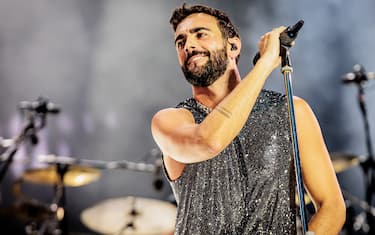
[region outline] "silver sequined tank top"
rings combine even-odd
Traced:
[[[215,158],[199,163],[187,164],[181,176],[175,181],[169,180],[178,205],[175,234],[182,235],[193,235],[197,234],[208,235],[228,234],[232,235],[247,234],[295,234],[295,180],[289,122],[288,118],[286,97],[276,92],[263,90],[260,94],[246,123],[236,138]],[[176,107],[188,109],[193,115],[197,123],[201,122],[211,110],[191,98],[181,103]]]

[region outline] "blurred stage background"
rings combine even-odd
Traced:
[[[182,77],[173,43],[173,34],[168,22],[173,9],[181,5],[183,1],[143,0],[63,0],[0,0],[0,137],[13,138],[23,126],[23,119],[16,107],[18,103],[25,100],[31,101],[42,95],[62,106],[62,113],[49,116],[47,126],[38,134],[39,142],[37,146],[25,145],[19,150],[1,186],[0,208],[10,206],[18,199],[11,190],[15,180],[21,177],[26,169],[34,166],[36,157],[44,153],[90,160],[147,162],[152,164],[158,156],[150,131],[150,121],[154,113],[162,108],[173,106],[180,101],[191,96],[191,89]],[[318,117],[330,153],[351,154],[358,156],[367,156],[363,123],[357,102],[357,88],[355,84],[343,85],[340,76],[351,71],[354,64],[360,63],[369,71],[375,71],[375,2],[371,0],[352,1],[336,0],[296,1],[289,0],[244,1],[184,1],[189,3],[200,3],[219,8],[228,13],[240,30],[243,46],[239,67],[242,75],[252,68],[251,60],[257,51],[257,43],[260,36],[274,27],[293,24],[301,18],[305,21],[292,52],[294,94],[307,100]],[[96,234],[79,220],[82,211],[106,199],[130,196],[158,199],[164,201],[173,201],[170,188],[166,181],[161,189],[154,188],[154,183],[157,177],[150,173],[121,170],[102,170],[99,180],[79,187],[68,187],[66,191],[67,215],[70,234]],[[338,174],[341,187],[358,198],[364,199],[364,184],[362,170],[358,165]],[[30,197],[47,202],[53,198],[53,186],[27,183],[22,183],[22,191]],[[365,90],[371,134],[374,134],[375,101],[375,81],[369,81]],[[1,234],[22,234],[24,223],[1,217]],[[280,72],[275,70],[265,87],[284,92],[283,78]],[[354,214],[359,215],[362,211],[358,206],[354,206]]]

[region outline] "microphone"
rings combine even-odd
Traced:
[[[280,35],[280,44],[283,46],[287,47],[291,47],[293,42],[296,38],[300,29],[301,29],[304,24],[304,22],[303,20],[299,20],[295,25],[287,27]]]
[[[279,39],[280,41],[280,45],[284,47],[291,47],[298,34],[299,31],[302,27],[304,23],[304,21],[303,20],[299,20],[296,24],[292,26],[288,26],[280,35]],[[253,65],[255,65],[257,61],[258,61],[260,57],[260,53],[258,51],[257,53],[253,59]]]
[[[375,73],[373,72],[366,72],[362,64],[355,64],[353,67],[353,72],[350,72],[345,74],[341,77],[344,84],[354,83],[358,83],[358,84],[366,81],[375,79]]]
[[[56,114],[60,112],[60,107],[57,105],[49,101],[47,98],[43,97],[38,97],[36,101],[23,101],[18,104],[18,108],[21,110],[33,111],[39,113],[47,113]]]

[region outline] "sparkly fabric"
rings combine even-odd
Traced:
[[[237,137],[215,158],[199,163],[187,164],[181,176],[175,181],[170,181],[178,206],[175,234],[181,235],[210,234],[228,234],[232,235],[241,234],[295,234],[295,181],[290,132],[287,110],[286,97],[276,92],[263,90],[260,94],[249,118]],[[211,110],[199,103],[195,99],[191,98],[181,103],[176,107],[188,109],[193,115],[197,123],[201,122]]]

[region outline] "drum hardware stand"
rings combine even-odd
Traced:
[[[362,116],[364,121],[364,125],[366,140],[366,146],[368,154],[368,158],[362,165],[365,175],[364,179],[367,186],[366,189],[366,201],[371,207],[372,202],[374,187],[374,170],[373,172],[374,166],[374,155],[371,138],[368,118],[365,100],[364,86],[363,83],[358,83],[358,101]],[[367,222],[369,226],[369,234],[375,233],[375,224],[374,215],[368,212],[366,214]]]
[[[373,169],[375,168],[375,164],[374,155],[371,137],[370,133],[370,129],[365,99],[365,84],[368,80],[366,72],[362,65],[357,64],[353,66],[354,74],[354,78],[350,80],[343,79],[343,82],[346,83],[352,82],[356,84],[358,88],[358,95],[357,97],[359,106],[364,123],[365,136],[366,146],[368,157],[365,161],[360,164],[363,170],[365,175],[364,179],[365,183],[366,195],[366,202],[371,208],[372,204],[373,193],[375,190],[375,182]],[[366,227],[368,230],[368,234],[375,234],[375,220],[374,216],[371,212],[367,210],[366,215],[367,225],[364,221],[362,227]]]
[[[131,206],[132,204],[131,211],[130,210],[129,215],[131,215],[131,220],[123,225],[125,226],[120,227],[122,228],[114,235],[121,235],[123,231],[127,231],[125,230],[130,229],[134,231],[136,230],[136,227],[134,223],[134,219],[140,214],[135,210],[136,197],[132,197],[131,200],[132,198]]]
[[[51,205],[51,210],[56,214],[58,209],[63,209],[65,214],[66,193],[65,192],[64,175],[68,172],[71,165],[78,165],[92,167],[98,169],[122,169],[136,171],[153,173],[156,174],[160,172],[160,167],[157,162],[155,164],[137,163],[124,160],[118,161],[106,161],[96,160],[78,159],[70,157],[63,156],[47,155],[42,155],[38,157],[40,162],[52,164],[56,164],[56,170],[59,178],[58,182],[55,186],[55,197],[54,201]],[[132,201],[132,209],[129,213],[132,219],[123,226],[116,234],[122,234],[123,231],[130,229],[135,230],[136,228],[134,223],[134,219],[140,214],[136,211],[135,207],[136,197]],[[60,223],[60,230],[56,225],[55,228],[56,231],[60,231],[62,235],[68,234],[68,226],[66,216],[64,215]],[[59,219],[55,215],[55,220],[50,222],[55,222]],[[55,235],[54,233],[51,234]]]
[[[1,156],[0,160],[3,165],[1,166],[0,173],[0,183],[2,182],[10,166],[13,161],[13,158],[19,147],[21,145],[25,138],[33,136],[31,139],[31,143],[34,144],[36,139],[36,134],[35,136],[36,128],[34,121],[34,118],[31,114],[28,121],[23,128],[20,133],[14,140],[13,142],[6,150]]]
[[[54,190],[55,194],[54,198],[50,204],[46,205],[48,213],[48,218],[46,219],[39,225],[33,221],[25,227],[26,234],[31,235],[47,235],[45,234],[54,235],[68,235],[68,226],[67,219],[65,211],[66,195],[65,191],[64,177],[68,169],[69,165],[57,163],[56,166],[56,171],[59,178],[55,186]]]
[[[160,170],[157,164],[138,163],[125,160],[115,161],[90,160],[86,159],[79,159],[70,157],[62,156],[56,156],[51,154],[49,155],[42,155],[38,157],[39,161],[45,163],[56,164],[58,163],[64,165],[77,165],[91,167],[102,170],[109,169],[121,169],[134,171],[143,172],[155,173]]]
[[[47,118],[47,113],[52,113],[57,114],[60,110],[56,107],[50,108],[51,104],[48,99],[43,97],[38,97],[37,101],[31,102],[24,101],[19,104],[18,108],[25,113],[26,118],[26,122],[24,126],[18,135],[13,139],[11,144],[7,148],[4,153],[0,157],[0,162],[2,165],[0,171],[0,182],[1,184],[10,166],[13,161],[14,156],[25,139],[29,138],[32,145],[36,145],[38,143],[38,139],[37,132],[44,128],[46,124]],[[25,227],[25,233],[35,235],[39,235],[45,234],[46,230],[49,231],[52,224],[50,218],[45,221],[42,224],[39,229],[37,223],[33,221]],[[50,233],[56,235],[60,234],[57,230],[53,230],[57,232]],[[47,210],[52,212],[51,207]],[[55,217],[55,213],[52,213],[52,216]]]
[[[64,177],[69,168],[69,165],[65,164],[58,163],[57,162],[56,167],[57,174],[59,178],[58,182],[55,186],[55,197],[52,204],[50,206],[51,210],[55,213],[53,218],[56,225],[54,230],[53,235],[56,231],[63,235],[67,235],[69,230],[68,228],[68,224],[66,212],[65,207],[66,209],[66,190],[64,182]],[[63,218],[59,218],[59,210],[63,212],[62,217]]]
[[[20,103],[18,108],[22,111],[26,111],[26,117],[27,121],[20,133],[20,134],[13,139],[12,143],[0,157],[0,163],[3,163],[0,170],[0,183],[1,183],[8,169],[13,161],[13,157],[22,143],[26,138],[30,138],[31,143],[35,146],[38,142],[38,138],[36,133],[43,128],[46,124],[46,118],[48,113],[58,113],[59,109],[55,108],[52,110],[49,106],[50,104],[47,98],[39,97],[37,101],[31,102],[27,102],[25,101]]]
[[[62,233],[63,232],[59,229],[58,220],[54,217],[56,217],[53,211],[50,212],[52,213],[49,218],[45,219],[41,224],[40,226],[34,221],[25,226],[25,231],[27,235],[47,235],[45,234],[52,235],[61,235]]]

